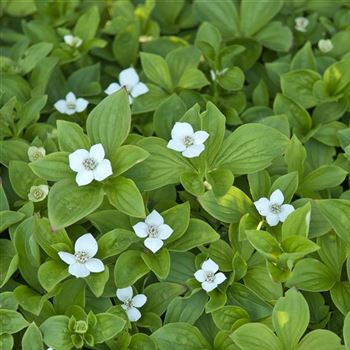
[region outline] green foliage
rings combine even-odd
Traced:
[[[82,349],[159,350],[341,350],[350,349],[350,67],[350,16],[347,1],[221,0],[68,1],[6,0],[1,4],[0,107],[0,348],[6,350]]]

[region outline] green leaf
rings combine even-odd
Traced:
[[[96,185],[91,185],[80,187],[78,187],[74,181],[69,179],[65,180],[61,180],[52,186],[48,198],[48,214],[51,226],[55,230],[69,226],[83,218],[91,213],[101,205],[104,195],[102,189]]]
[[[39,329],[35,323],[33,321],[27,329],[23,336],[21,343],[22,347],[23,350],[44,350],[42,335]]]
[[[7,167],[8,167],[9,163],[11,160],[15,160],[28,161],[28,158],[27,151],[29,147],[27,143],[21,141],[9,140],[1,140],[0,143],[0,163]]]
[[[280,341],[276,336],[266,325],[257,323],[249,323],[243,325],[236,330],[231,337],[237,345],[241,348],[245,350],[278,350],[282,349],[282,345]]]
[[[243,0],[241,4],[240,11],[240,23],[242,31],[245,36],[251,36],[257,32],[267,24],[270,20],[276,16],[276,15],[281,9],[283,5],[283,0],[279,0],[271,2],[261,3],[263,2],[252,2],[248,0]]]
[[[194,324],[199,317],[200,317],[204,310],[205,305],[208,299],[207,294],[203,292],[199,292],[187,297],[178,297],[171,301],[167,309],[165,319],[165,323],[185,322],[189,324]]]
[[[109,202],[121,212],[134,217],[142,218],[146,216],[145,209],[142,196],[140,192],[134,182],[130,179],[128,179],[120,176],[109,180],[105,186],[105,189]]]
[[[143,70],[147,78],[167,91],[170,92],[173,90],[173,84],[169,68],[167,63],[161,56],[149,53],[142,52],[140,55]]]
[[[40,283],[47,291],[51,291],[56,285],[65,279],[70,275],[68,271],[68,266],[62,262],[50,260],[41,265],[38,271],[38,278]]]
[[[323,350],[340,350],[344,349],[341,343],[341,339],[334,333],[330,331],[321,329],[317,329],[307,334],[302,340],[298,346],[297,350],[308,350],[312,349]]]
[[[310,224],[311,206],[309,202],[302,207],[297,209],[290,214],[282,225],[282,236],[283,240],[288,237],[297,235],[299,236],[308,237]]]
[[[121,229],[115,229],[104,234],[99,238],[98,243],[99,250],[97,255],[103,259],[117,255],[121,253],[127,249],[131,244],[136,242],[139,240],[135,233],[127,230]]]
[[[287,291],[284,297],[279,298],[274,308],[272,317],[274,329],[276,332],[279,339],[286,348],[291,347],[291,348],[295,347],[306,330],[308,326],[310,318],[308,305],[302,294],[293,288]]]
[[[52,50],[53,46],[51,43],[47,43],[43,42],[44,43],[38,43],[31,46],[31,47],[26,50],[24,58],[19,60],[19,64],[21,68],[22,74],[24,75],[28,73],[33,70],[40,60],[47,56],[50,52]]]
[[[220,86],[229,91],[237,91],[242,89],[244,84],[245,77],[243,72],[242,71],[239,67],[231,67],[233,68],[229,68],[224,74],[218,76],[218,82]]]
[[[95,95],[101,92],[101,88],[99,83],[100,79],[100,64],[98,63],[93,65],[84,67],[75,71],[69,76],[68,81],[69,90],[74,91],[77,96],[86,96]]]
[[[350,313],[348,313],[345,318],[344,323],[344,327],[343,331],[344,341],[346,347],[349,347],[350,343]],[[305,348],[304,350],[306,350]]]
[[[157,277],[161,280],[166,278],[168,276],[170,269],[170,256],[168,251],[165,247],[158,252],[154,254],[150,252],[141,254],[142,259],[152,272],[154,272]]]
[[[141,257],[141,252],[133,250],[129,250],[122,253],[118,258],[115,265],[114,274],[114,278],[117,288],[124,288],[134,284],[136,281],[150,271],[147,265],[146,265]]]
[[[190,219],[189,225],[187,230],[184,235],[183,235],[173,243],[169,244],[169,249],[173,251],[186,251],[196,247],[216,241],[220,238],[219,234],[208,224],[203,221],[196,219]]]
[[[29,164],[29,166],[34,173],[41,178],[50,181],[58,181],[63,179],[72,178],[74,173],[69,167],[68,158],[68,152],[56,152],[45,156],[44,158],[35,161]]]
[[[58,316],[53,316],[48,318],[41,324],[40,329],[42,331],[44,340],[47,345],[53,348],[58,349],[71,349],[73,346],[70,334],[68,330],[69,318],[66,316],[60,315],[56,315]]]
[[[341,238],[350,246],[350,240],[348,226],[348,222],[350,215],[350,200],[332,199],[326,199],[324,200],[317,201],[317,205],[322,214],[328,221],[339,236]]]
[[[182,75],[177,85],[177,87],[179,87],[185,89],[199,89],[207,85],[209,85],[209,82],[205,76],[203,72],[198,69],[193,68],[185,71]]]
[[[350,60],[342,60],[344,61],[337,62],[333,64],[325,70],[323,77],[327,91],[332,96],[336,95],[340,93],[349,85],[350,81]]]
[[[316,62],[312,49],[312,48],[310,41],[306,42],[304,46],[296,53],[291,62],[291,69],[292,71],[299,70],[305,70],[309,69],[311,71],[315,71],[317,67],[316,66]],[[285,94],[285,91],[282,92]],[[312,88],[311,91],[312,93]]]
[[[307,258],[300,261],[296,264],[287,282],[287,286],[294,286],[302,290],[314,292],[326,291],[331,289],[336,282],[336,276],[331,269],[316,259],[311,258]]]
[[[174,350],[180,348],[184,350],[208,350],[212,349],[211,345],[207,341],[201,333],[197,328],[191,325],[180,322],[168,324],[164,326],[152,334],[151,336],[157,343],[159,347],[159,350]]]
[[[0,334],[8,333],[9,334],[13,334],[18,332],[24,328],[28,326],[28,322],[25,320],[21,314],[13,310],[0,309],[0,318],[2,321],[2,325],[1,329]]]
[[[284,151],[289,142],[289,140],[283,134],[272,128],[258,124],[251,123],[240,127],[224,140],[222,147],[214,166],[231,170],[235,174],[246,174],[253,173],[268,167],[276,157],[280,156]]]
[[[198,197],[198,201],[205,210],[214,217],[219,220],[228,223],[234,223],[239,222],[240,218],[245,214],[249,212],[255,215],[255,210],[252,202],[248,196],[237,187],[231,187],[225,195],[220,197],[216,197],[212,191],[208,191],[202,196]]]
[[[282,252],[279,242],[269,233],[265,231],[249,230],[245,230],[246,236],[255,249],[265,256],[273,260],[275,260]]]
[[[134,166],[140,163],[149,157],[149,153],[141,148],[134,145],[123,145],[117,149],[112,155],[110,159],[112,166],[114,170],[113,175],[117,176],[118,175],[122,174]]]
[[[334,286],[330,291],[332,300],[336,306],[341,312],[345,317],[350,310],[350,283],[348,282],[337,282]]]
[[[292,199],[298,187],[298,173],[295,171],[289,173],[285,175],[279,176],[273,183],[270,190],[270,196],[275,190],[279,189],[283,194],[284,196],[284,201],[285,203],[289,203]]]
[[[19,212],[7,210],[2,210],[4,211],[0,211],[0,232],[2,232],[9,227],[14,224],[22,220],[25,216],[24,214]]]
[[[86,42],[86,41],[94,39],[99,25],[100,19],[99,11],[97,6],[92,6],[78,19],[74,28],[74,35],[77,36],[82,39]]]
[[[129,345],[129,349],[132,350],[157,350],[157,346],[155,342],[148,335],[141,333],[137,333],[132,336],[131,341]]]
[[[114,150],[122,144],[126,138],[130,130],[131,116],[127,93],[126,93],[125,89],[120,89],[119,91],[108,96],[101,101],[90,113],[87,119],[86,124],[87,132],[93,144],[103,143],[106,154],[106,159],[110,157]]]
[[[108,267],[105,266],[105,268],[103,272],[90,274],[85,280],[90,289],[96,297],[96,298],[100,298],[105,290],[106,284],[108,282],[109,278],[109,271]]]
[[[249,321],[249,316],[247,312],[242,308],[237,306],[227,305],[213,312],[212,317],[213,315],[213,320],[216,326],[221,330],[232,330],[236,328],[242,321]]]
[[[174,299],[179,295],[183,294],[187,288],[183,285],[167,282],[160,282],[158,283],[154,283],[146,287],[143,292],[147,297],[147,302],[143,308],[143,312],[152,312],[161,316],[167,308],[170,302]]]
[[[60,150],[71,153],[79,149],[89,149],[91,145],[89,139],[86,134],[84,134],[83,130],[78,124],[62,120],[57,120],[57,133]]]

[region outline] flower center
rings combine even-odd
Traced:
[[[271,212],[275,214],[277,214],[281,212],[281,205],[277,204],[272,204],[270,207]]]
[[[124,301],[124,305],[129,309],[133,307],[132,299],[130,298],[131,299],[127,299]]]
[[[94,170],[97,166],[97,161],[95,159],[91,158],[88,158],[83,161],[83,165],[86,170]]]
[[[76,259],[76,261],[80,263],[84,263],[89,260],[90,257],[89,257],[87,253],[82,251],[79,251],[74,254],[74,255]]]
[[[183,143],[186,147],[192,146],[194,143],[194,139],[190,136],[186,136],[185,138],[184,136]]]
[[[68,109],[72,109],[72,110],[76,109],[76,103],[72,101],[68,101],[70,102],[66,102],[66,105]]]
[[[148,235],[152,238],[157,238],[159,234],[159,231],[157,226],[152,225],[148,227]]]
[[[215,273],[211,272],[207,272],[206,275],[206,281],[210,283],[214,282],[215,278]]]
[[[75,325],[74,328],[75,333],[82,334],[86,333],[88,328],[88,326],[86,322],[82,320],[78,320]]]
[[[43,191],[40,189],[35,189],[32,193],[32,194],[35,198],[36,199],[41,199],[44,195]]]
[[[39,151],[34,153],[31,155],[31,157],[33,161],[43,158],[45,156],[40,152]]]

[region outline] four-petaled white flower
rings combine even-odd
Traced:
[[[81,278],[89,276],[91,272],[96,273],[104,271],[105,268],[103,263],[100,259],[94,258],[98,250],[98,245],[96,239],[89,233],[87,233],[76,240],[74,248],[75,252],[74,254],[62,251],[58,252],[59,257],[66,263],[69,265],[68,271],[72,275],[78,278]]]
[[[104,92],[109,95],[119,90],[124,87],[127,91],[129,96],[129,103],[132,104],[134,98],[135,98],[148,92],[149,90],[147,86],[139,80],[139,76],[134,68],[127,68],[129,69],[122,70],[119,75],[119,83],[111,83]]]
[[[33,202],[39,202],[45,199],[48,194],[49,190],[49,189],[48,185],[39,185],[37,186],[33,186],[30,188],[30,192],[28,194],[28,199]]]
[[[155,253],[164,245],[163,241],[169,238],[173,232],[173,229],[168,225],[164,223],[164,219],[155,209],[145,218],[145,222],[140,222],[133,226],[134,231],[137,236],[141,238],[146,238],[144,241],[144,245],[154,253]]]
[[[76,98],[75,94],[73,92],[69,92],[66,96],[65,99],[58,100],[54,105],[54,106],[59,112],[63,114],[72,115],[78,112],[80,113],[86,109],[89,102],[86,100],[82,98]]]
[[[219,271],[219,267],[212,259],[208,259],[202,263],[201,268],[200,270],[196,271],[194,275],[197,281],[201,283],[202,288],[206,291],[209,292],[213,290],[220,284],[226,280],[226,276],[221,272],[217,273],[218,269]]]
[[[76,36],[70,35],[65,35],[64,38],[65,43],[70,46],[74,48],[77,48],[81,46],[83,42],[84,41],[80,38]]]
[[[260,215],[265,216],[267,223],[271,226],[275,226],[280,222],[278,221],[284,222],[290,213],[294,211],[294,207],[289,204],[283,204],[284,200],[284,196],[282,192],[278,189],[271,194],[270,199],[263,197],[258,200],[258,201],[253,202]]]
[[[28,157],[30,161],[31,162],[35,161],[39,159],[42,159],[46,154],[45,148],[43,147],[30,146],[27,151]]]
[[[329,39],[320,39],[318,42],[318,47],[322,53],[327,53],[333,50],[333,45],[331,40]]]
[[[69,166],[73,171],[77,172],[76,179],[76,183],[80,186],[86,185],[92,182],[93,180],[102,181],[108,177],[113,174],[111,163],[108,159],[104,159],[105,155],[105,152],[102,144],[96,144],[91,147],[89,151],[84,149],[79,149],[69,155]]]
[[[181,152],[184,157],[189,158],[197,157],[203,152],[205,148],[204,143],[210,135],[205,131],[200,130],[195,132],[190,124],[186,122],[176,122],[172,129],[171,134],[172,139],[168,142],[167,147],[173,150]]]
[[[147,299],[147,298],[144,294],[140,294],[136,295],[133,298],[133,291],[131,286],[130,286],[126,288],[117,289],[117,290],[116,294],[119,300],[123,302],[121,306],[125,311],[127,315],[129,320],[132,322],[138,321],[141,317],[141,312],[137,309],[141,307],[146,303]]]
[[[309,20],[307,18],[300,16],[302,17],[299,17],[295,18],[295,29],[300,32],[306,32],[309,24]]]
[[[210,75],[212,80],[214,81],[219,77],[225,74],[228,69],[229,68],[225,68],[221,70],[210,70]]]

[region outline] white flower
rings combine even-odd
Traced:
[[[147,299],[147,298],[144,294],[140,294],[136,295],[133,298],[133,291],[131,286],[125,288],[117,289],[116,294],[119,300],[123,302],[121,306],[126,312],[129,319],[132,322],[138,321],[141,317],[141,312],[137,309],[141,307],[146,303]]]
[[[318,42],[318,47],[322,53],[327,53],[333,50],[333,45],[331,40],[329,39],[320,39]]]
[[[224,75],[228,69],[229,68],[225,68],[219,71],[220,70],[210,70],[211,79],[214,81],[218,78],[217,77]]]
[[[146,217],[145,222],[140,222],[133,226],[134,231],[137,236],[141,238],[146,238],[144,241],[144,245],[154,253],[156,253],[163,245],[163,241],[169,238],[173,232],[173,230],[168,224],[164,224],[164,220],[162,216],[155,210],[154,210]]]
[[[137,73],[134,68],[127,68],[129,69],[122,70],[119,75],[119,83],[111,83],[104,92],[109,95],[119,90],[124,87],[127,91],[129,95],[129,103],[131,104],[133,101],[133,99],[148,92],[149,90],[147,86],[144,83],[140,82],[139,77]]]
[[[260,200],[253,202],[260,215],[265,216],[267,223],[271,226],[275,226],[280,222],[278,221],[284,222],[290,213],[294,211],[294,207],[289,204],[283,204],[284,200],[283,193],[278,189],[271,194],[270,199],[264,197],[259,199]]]
[[[69,166],[73,171],[77,172],[76,179],[77,184],[80,186],[86,185],[92,182],[94,179],[98,181],[102,181],[114,173],[112,171],[111,163],[108,159],[104,159],[105,155],[105,152],[102,144],[96,144],[91,147],[89,151],[83,149],[79,149],[69,155]]]
[[[86,109],[89,102],[86,100],[82,98],[76,98],[75,94],[73,92],[69,92],[66,96],[65,99],[58,100],[54,105],[54,106],[59,112],[63,114],[72,115],[75,113],[84,111]]]
[[[65,43],[70,46],[74,48],[77,48],[81,46],[83,42],[84,41],[80,38],[76,36],[70,35],[65,35],[64,38]]]
[[[78,278],[83,277],[89,276],[91,272],[95,272],[95,273],[104,271],[105,268],[103,262],[99,259],[93,258],[96,254],[98,250],[97,240],[89,233],[87,233],[76,240],[74,248],[75,252],[74,254],[62,251],[58,252],[59,257],[66,263],[69,265],[68,270],[70,274]]]
[[[203,152],[205,148],[204,143],[210,135],[204,131],[198,131],[194,132],[192,127],[189,123],[185,122],[176,122],[171,132],[172,139],[168,142],[167,147],[176,151],[182,152],[183,157],[191,158],[199,156]]]
[[[46,154],[45,148],[41,147],[38,147],[33,146],[29,147],[27,152],[29,160],[32,162],[38,160],[38,159],[42,159]]]
[[[202,287],[205,291],[209,292],[213,290],[220,284],[227,279],[226,278],[226,277],[222,272],[216,273],[219,269],[219,267],[213,260],[209,259],[202,263],[201,268],[200,270],[196,271],[194,275],[197,281],[200,282]]]
[[[300,32],[305,32],[307,31],[307,27],[309,24],[309,20],[307,18],[303,17],[298,17],[296,18],[295,19],[295,29]]]
[[[39,185],[37,186],[33,186],[30,188],[30,192],[28,194],[28,199],[33,202],[39,202],[45,199],[48,194],[49,190],[49,187],[46,185]]]

